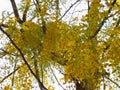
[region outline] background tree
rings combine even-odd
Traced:
[[[119,30],[120,28],[120,11],[119,0],[72,0],[64,2],[60,0],[21,0],[18,6],[14,0],[10,0],[12,6],[13,12],[11,13],[7,12],[7,14],[3,13],[0,23],[1,36],[1,40],[5,40],[5,43],[0,50],[0,54],[1,58],[8,60],[9,64],[13,71],[7,73],[9,74],[1,78],[1,84],[4,80],[8,79],[12,81],[12,84],[7,83],[3,86],[4,90],[11,90],[13,87],[17,90],[28,90],[32,89],[37,82],[40,90],[52,90],[54,89],[51,83],[49,78],[55,78],[57,83],[60,85],[63,90],[73,88],[77,90],[96,90],[103,86],[104,90],[106,89],[105,82],[107,82],[115,87],[110,87],[108,84],[108,87],[113,88],[120,88],[120,85],[116,82],[119,82],[120,64],[120,46],[119,48],[120,42]],[[58,79],[56,73],[55,75],[54,71],[58,70],[63,76],[64,83],[73,83],[75,87],[66,88],[62,86]],[[85,11],[83,14],[81,6],[83,7],[83,3],[84,2]],[[65,12],[64,11],[64,7],[69,6]],[[6,71],[5,67],[3,70]],[[75,16],[78,14],[80,16]],[[111,80],[111,75],[113,77]],[[66,16],[69,15],[69,17]]]

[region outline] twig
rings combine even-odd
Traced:
[[[36,59],[34,59],[34,63],[35,73],[37,77],[37,79],[39,79],[40,81],[39,74],[38,65],[36,64],[38,64]],[[39,82],[39,88],[42,90],[41,84]]]
[[[1,83],[13,74],[18,70],[21,68],[19,67],[17,68],[12,72],[3,78],[0,82]]]
[[[12,53],[10,53],[7,51],[1,48],[0,49],[4,54],[1,56],[0,57],[1,58],[5,56],[5,55],[9,55],[9,54],[14,56],[18,56],[20,55],[16,55]]]
[[[104,77],[113,83],[118,87],[120,88],[120,85],[118,84],[114,81],[108,77],[106,76],[104,76]]]
[[[61,85],[56,76],[54,73],[54,72],[51,67],[50,65],[50,67],[51,71],[53,75],[57,82],[60,86],[61,88],[62,86],[63,90],[65,90],[63,86]]]
[[[35,0],[35,1],[33,0],[33,2],[36,7],[36,9],[39,12],[39,14],[41,16],[41,20],[42,22],[41,23],[42,23],[42,30],[44,34],[46,34],[46,30],[48,29],[46,28],[46,22],[45,23],[44,16],[43,15],[41,15],[41,8],[39,7],[39,1],[38,0]],[[36,2],[35,2],[36,1]]]
[[[99,32],[104,25],[104,24],[109,17],[108,15],[106,16],[105,16],[103,20],[100,24],[98,28],[95,32],[94,35],[90,36],[90,39],[94,38]],[[114,6],[117,0],[114,0],[111,5]],[[111,6],[108,11],[108,14],[111,12],[112,8]]]
[[[13,73],[12,82],[12,87],[14,84],[14,79],[15,73]],[[14,70],[15,72],[17,62],[15,62]]]
[[[9,39],[13,46],[17,49],[21,56],[23,60],[28,67],[28,68],[35,77],[36,75],[35,74],[26,60],[24,56],[24,55],[21,50],[14,42],[8,33],[4,31],[2,27],[0,27],[0,29]]]
[[[43,68],[42,63],[40,66],[41,70],[41,74],[42,82],[43,84],[44,79],[43,75],[44,77]]]
[[[6,52],[2,49],[0,49],[0,54],[2,50],[3,55],[2,53],[2,55],[0,55],[0,58],[3,58],[6,54]]]
[[[24,55],[21,50],[15,43],[7,32],[4,31],[2,27],[0,27],[0,29],[9,39],[11,43],[17,50],[21,56],[24,62],[30,71],[33,76],[35,77],[38,82],[38,84],[40,84],[43,89],[43,90],[47,90],[47,89],[40,80],[40,79],[37,78],[37,76],[33,71],[31,67],[24,56]]]
[[[119,26],[120,22],[120,17],[119,20],[117,22],[116,27]]]
[[[58,19],[60,20],[69,12],[72,7],[80,1],[81,0],[78,0],[70,6],[67,10],[68,11],[64,11],[66,12]]]

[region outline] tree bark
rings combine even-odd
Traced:
[[[86,90],[82,85],[82,84],[77,81],[75,84],[76,88],[76,90]]]

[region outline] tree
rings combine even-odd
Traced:
[[[59,71],[63,75],[64,75],[63,79],[65,83],[74,83],[75,87],[72,87],[77,90],[93,90],[100,89],[101,85],[105,88],[106,88],[105,82],[110,81],[109,83],[113,85],[118,88],[120,88],[120,86],[117,82],[119,81],[120,65],[120,35],[119,31],[120,27],[120,8],[119,4],[117,0],[84,0],[86,1],[78,0],[73,0],[69,8],[63,13],[62,9],[64,9],[62,5],[64,3],[60,0],[21,0],[19,5],[16,4],[15,0],[10,0],[13,9],[13,13],[9,13],[5,14],[3,13],[1,21],[0,20],[1,40],[6,39],[5,43],[1,49],[0,56],[8,61],[10,65],[13,70],[9,73],[5,77],[1,78],[1,84],[4,80],[8,79],[12,81],[12,84],[5,83],[4,90],[10,90],[14,87],[17,90],[30,90],[35,85],[34,81],[38,83],[39,90],[54,90],[53,86],[51,86],[49,78],[55,78],[59,85],[65,90],[57,78],[57,76],[54,72],[54,69]],[[74,8],[81,6],[83,1],[87,7],[86,11],[82,17],[76,15],[75,13],[82,14],[80,10]],[[72,12],[71,18],[65,21],[65,18],[68,12]],[[111,80],[111,75],[115,76]],[[66,0],[66,4],[63,5],[68,5]],[[109,71],[106,69],[111,68]],[[2,69],[5,71],[7,69]],[[114,88],[113,86],[109,88]]]

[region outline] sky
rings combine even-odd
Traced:
[[[2,13],[2,12],[6,10],[9,11],[7,10],[11,9],[10,1],[8,0],[0,0],[0,17]]]

